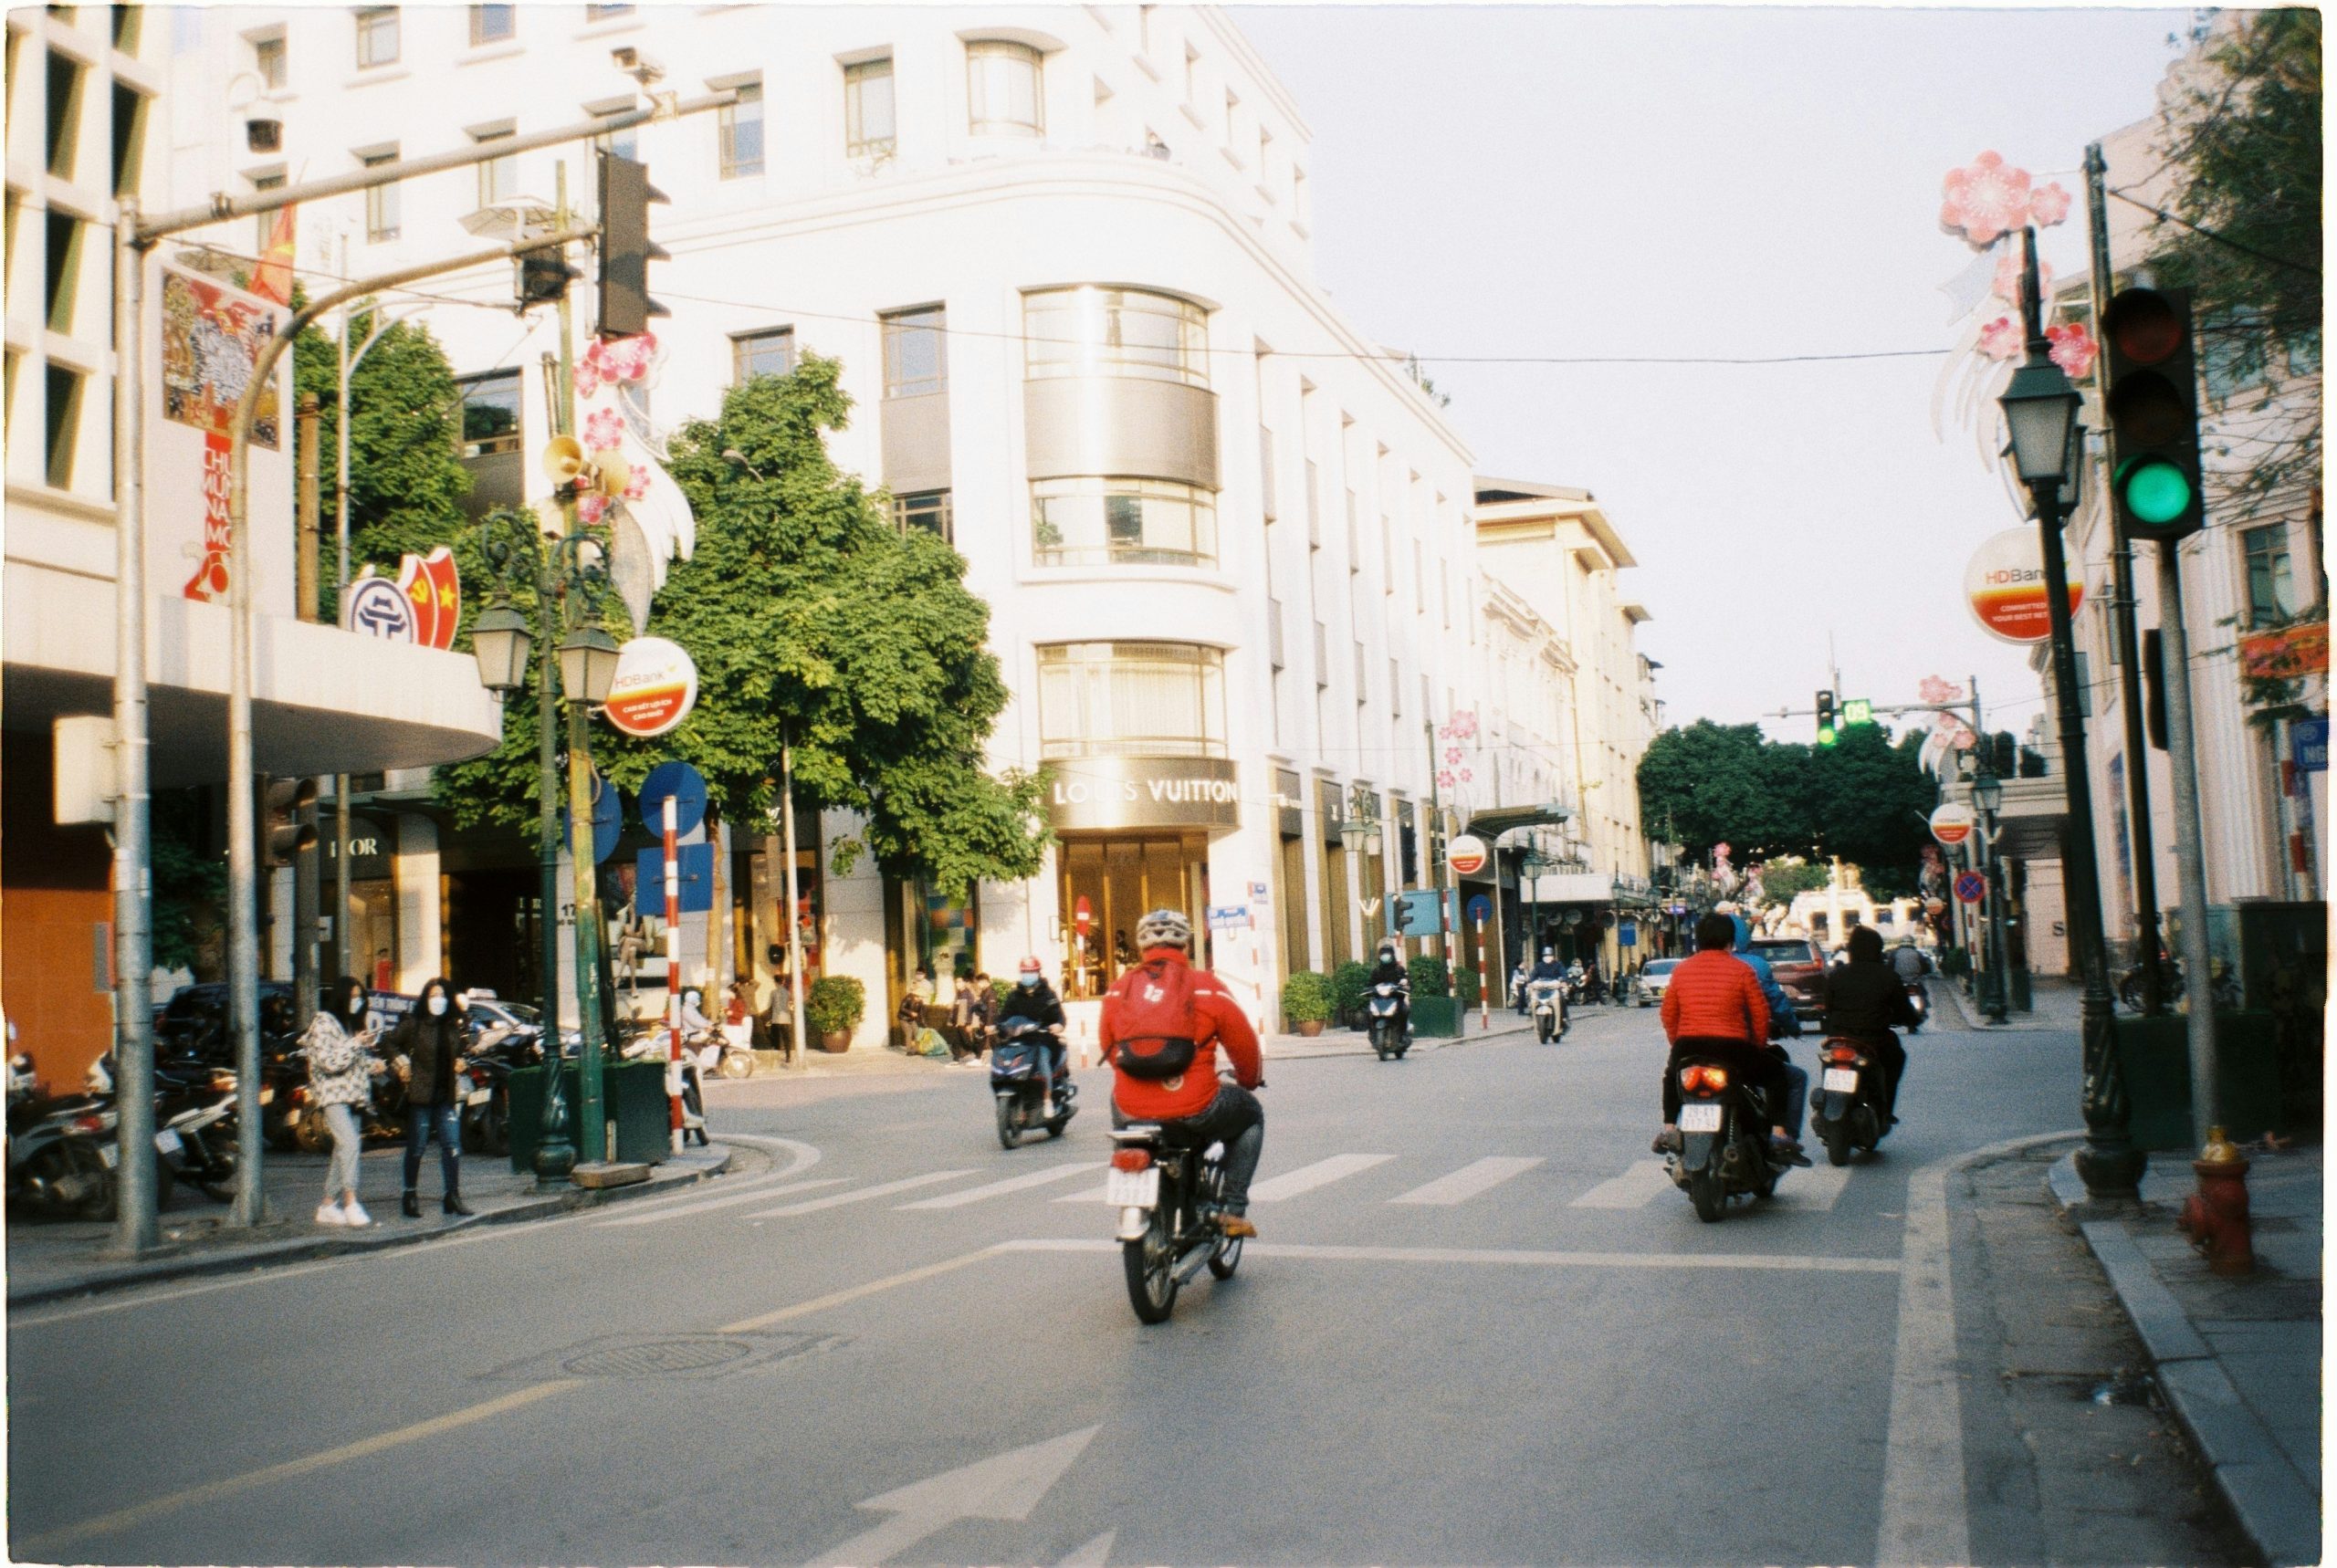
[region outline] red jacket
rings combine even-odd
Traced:
[[[1683,1039],[1740,1040],[1758,1049],[1766,1043],[1770,1012],[1753,967],[1724,951],[1706,949],[1682,962],[1667,979],[1660,1014],[1669,1040],[1675,1043]]]
[[[1244,1088],[1256,1088],[1263,1081],[1263,1064],[1255,1032],[1231,994],[1209,970],[1190,971],[1189,983],[1195,1015],[1196,1057],[1187,1072],[1165,1081],[1138,1080],[1118,1070],[1115,1047],[1123,997],[1135,968],[1116,980],[1104,998],[1098,1036],[1104,1057],[1115,1066],[1114,1101],[1126,1116],[1137,1121],[1166,1121],[1197,1115],[1207,1110],[1218,1092],[1215,1046],[1224,1045],[1238,1080]],[[1141,961],[1167,960],[1187,967],[1190,960],[1180,948],[1163,946],[1144,951]]]

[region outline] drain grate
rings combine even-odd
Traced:
[[[630,1379],[711,1379],[770,1366],[837,1341],[837,1336],[802,1333],[635,1333],[605,1334],[555,1351],[540,1354],[479,1375],[486,1380],[538,1382],[560,1378]]]

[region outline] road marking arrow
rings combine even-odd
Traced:
[[[859,1509],[893,1513],[894,1518],[843,1543],[814,1560],[814,1563],[875,1564],[910,1547],[961,1518],[1021,1521],[1091,1442],[1101,1427],[1093,1426],[1043,1442],[1009,1451],[859,1502]]]

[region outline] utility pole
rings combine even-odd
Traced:
[[[297,422],[298,474],[297,504],[299,537],[296,581],[297,617],[305,622],[316,621],[320,570],[320,466],[318,443],[320,424],[318,399],[312,392],[300,397]],[[320,864],[314,847],[295,852],[293,873],[292,987],[295,1028],[304,1032],[313,1016],[320,989],[319,967]],[[302,816],[314,816],[314,807],[300,808]]]

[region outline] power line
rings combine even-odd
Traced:
[[[2112,189],[2109,193],[2164,221],[2175,224],[2212,241],[2256,258],[2319,279],[2322,269],[2268,253],[2133,196],[2122,190]]]

